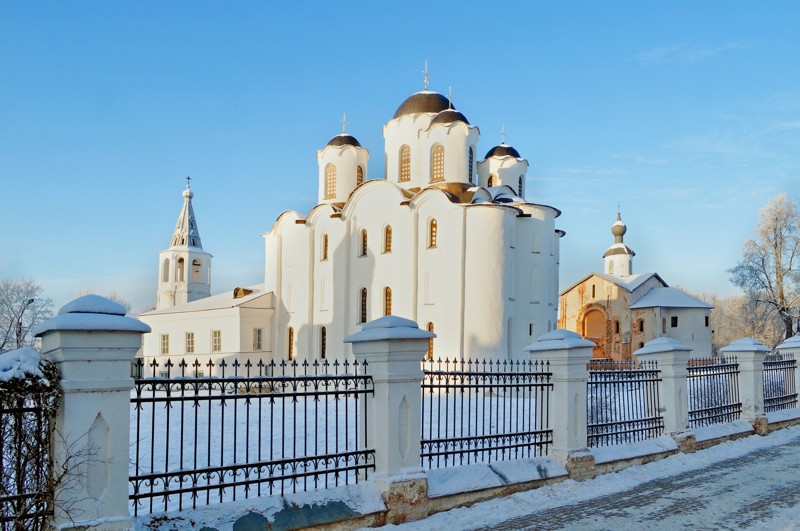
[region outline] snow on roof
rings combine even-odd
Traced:
[[[435,333],[425,330],[420,329],[415,321],[395,316],[388,315],[364,324],[361,331],[347,336],[344,340],[345,343],[356,343],[368,341],[372,341],[392,339],[428,339],[437,337]]]
[[[166,314],[184,312],[203,311],[219,309],[234,308],[268,294],[264,290],[266,285],[264,283],[246,287],[253,292],[239,298],[234,298],[234,290],[229,290],[223,293],[194,301],[188,303],[150,311],[140,314],[140,316],[145,316]]]
[[[711,309],[713,306],[674,288],[666,287],[661,288],[653,288],[628,308],[633,309],[659,307],[670,308],[700,308]]]
[[[41,356],[33,347],[24,347],[19,349],[8,351],[0,355],[0,381],[8,382],[12,379],[25,379],[31,376],[42,378],[44,376],[39,367]]]
[[[623,277],[602,273],[595,272],[588,275],[568,288],[561,292],[562,295],[570,291],[593,276],[597,276],[615,284],[620,287],[630,292],[634,291],[652,277],[656,277],[665,287],[668,284],[656,273],[645,273]]]

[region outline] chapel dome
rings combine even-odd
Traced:
[[[440,112],[435,116],[431,122],[431,124],[441,123],[443,124],[447,124],[459,121],[469,125],[469,122],[465,116],[460,112],[454,109],[450,108]]]
[[[348,145],[356,147],[362,147],[356,138],[350,135],[345,133],[340,134],[335,136],[327,143],[327,146],[333,146],[335,147]]]
[[[436,92],[425,90],[414,94],[407,98],[397,109],[394,115],[393,120],[405,115],[421,113],[439,113],[442,111],[453,108],[452,104],[448,98]]]
[[[487,152],[485,159],[492,157],[496,157],[511,156],[517,158],[522,158],[518,151],[514,148],[504,143],[494,147]]]

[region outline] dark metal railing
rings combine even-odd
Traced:
[[[717,358],[690,359],[687,365],[687,390],[689,421],[689,427],[699,427],[719,423],[731,422],[739,419],[742,411],[742,405],[740,400],[738,379],[739,373],[739,366],[735,357],[715,357]]]
[[[205,363],[156,359],[150,362],[138,361],[131,400],[132,430],[130,497],[134,514],[159,510],[181,510],[190,507],[266,494],[294,492],[358,482],[374,469],[374,449],[370,449],[366,423],[358,423],[373,389],[373,378],[366,373],[366,363],[317,361],[311,362]],[[219,374],[214,377],[195,376],[201,374]]]
[[[797,407],[797,393],[795,380],[796,360],[792,354],[785,354],[778,353],[766,355],[764,362],[763,377],[764,401],[764,412],[770,412]]]
[[[0,382],[0,527],[1,531],[38,530],[47,529],[48,517],[53,514],[52,502],[54,481],[51,476],[52,459],[50,444],[54,420],[60,392],[58,371],[49,363],[45,370],[46,379],[30,378]]]
[[[422,467],[433,468],[533,457],[547,454],[554,435],[549,422],[549,403],[552,386],[549,362],[533,361],[481,361],[432,360],[423,362],[421,460]]]
[[[655,361],[597,359],[591,361],[586,365],[590,375],[587,384],[587,444],[591,447],[625,444],[663,435],[664,424],[660,409],[659,394],[660,372]]]

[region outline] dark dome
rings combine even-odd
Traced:
[[[340,146],[349,145],[357,147],[361,147],[361,145],[356,138],[352,136],[345,133],[342,133],[332,138],[328,143],[327,146],[333,146],[335,147]]]
[[[453,109],[448,109],[438,113],[434,118],[431,123],[452,123],[458,121],[464,122],[465,124],[469,125],[469,122],[465,116],[461,113]]]
[[[429,91],[422,91],[412,95],[401,104],[396,111],[393,118],[396,119],[404,115],[418,113],[438,113],[444,110],[453,108],[448,98],[438,93]]]
[[[514,148],[505,144],[501,144],[492,148],[486,155],[485,158],[487,159],[494,156],[498,157],[507,156],[511,156],[517,158],[522,158],[518,151]]]

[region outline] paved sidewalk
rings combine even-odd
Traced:
[[[706,468],[648,482],[618,494],[604,496],[564,507],[555,508],[508,520],[491,528],[498,530],[547,530],[570,529],[596,530],[651,529],[709,529],[732,530],[745,529],[775,516],[776,510],[790,508],[800,503],[800,445],[794,442],[783,446],[759,450],[741,457],[726,460]]]

